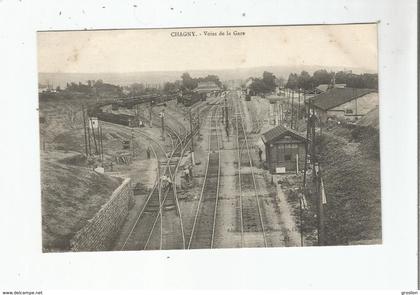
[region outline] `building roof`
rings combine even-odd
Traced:
[[[207,92],[216,91],[220,90],[220,87],[215,83],[211,81],[206,81],[202,82],[198,82],[198,84],[196,88],[194,90],[198,92]]]
[[[312,100],[314,106],[320,109],[325,110],[329,110],[333,108],[370,93],[375,92],[375,89],[347,88],[334,88],[318,95],[314,96]]]
[[[265,144],[277,139],[280,137],[288,135],[294,138],[302,141],[306,141],[306,138],[294,130],[291,129],[281,125],[279,125],[269,130],[261,135],[262,140]]]

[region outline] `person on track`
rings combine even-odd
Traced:
[[[261,148],[258,148],[259,161],[262,162],[262,156],[263,150],[262,152]]]
[[[188,184],[190,180],[189,170],[187,166],[184,170],[185,179]]]
[[[172,183],[171,179],[165,175],[164,174],[161,178],[162,184],[162,186],[164,189],[169,188],[171,187]]]
[[[147,159],[150,159],[150,148],[148,147],[146,151],[147,155]]]

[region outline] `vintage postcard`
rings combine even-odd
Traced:
[[[43,31],[37,33],[42,207],[42,247],[44,252],[103,251],[276,247],[295,247],[378,244],[382,242],[381,209],[377,24],[185,28],[75,31]]]

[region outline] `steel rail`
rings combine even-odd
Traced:
[[[210,162],[211,146],[211,136],[212,132],[210,131],[209,137],[208,144],[208,149],[207,160],[204,178],[200,194],[199,202],[197,206],[196,214],[195,215],[192,229],[188,245],[189,250],[193,241],[196,230],[196,228],[198,217],[201,211],[203,199],[207,182]],[[217,206],[217,201],[219,193],[220,169],[220,153],[218,141],[218,137],[217,139],[218,153],[219,153],[218,158],[218,170],[216,194],[216,199],[213,220],[212,233],[210,247],[211,249],[213,245],[215,218]],[[215,114],[217,113],[218,107],[213,113],[209,115],[210,119],[210,130],[212,129],[212,123],[214,120]],[[217,119],[216,121],[216,133],[217,131]],[[217,138],[217,132],[216,135]]]
[[[240,103],[237,99],[236,104],[239,104],[235,107],[240,111],[238,113],[241,119],[241,126],[244,136],[244,141],[249,160],[250,168],[253,181],[253,183],[257,205],[259,218],[260,220],[262,232],[264,240],[264,244],[266,248],[267,246],[267,241],[266,236],[263,219],[262,218],[261,208],[259,200],[259,195],[256,183],[254,171],[254,167],[252,162],[252,158],[249,149],[248,139],[247,138],[246,131],[243,120],[243,116],[240,104]],[[239,136],[239,128],[238,130],[238,138]]]
[[[145,202],[145,203],[136,220],[129,233],[122,246],[120,250],[124,250],[125,247],[132,234],[140,219],[152,196],[156,189],[159,184],[160,177],[159,164],[157,167],[157,176],[153,187]],[[155,150],[152,145],[150,145],[153,153],[154,154],[157,161],[159,161]]]

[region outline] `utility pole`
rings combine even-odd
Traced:
[[[88,158],[88,146],[87,139],[86,122],[84,106],[82,104],[82,112],[83,122],[84,134],[84,138],[85,148],[86,158]]]
[[[90,129],[90,125],[88,124],[89,125],[85,128],[87,128],[88,138],[88,145],[89,155],[91,155],[92,154],[91,149],[91,140]]]
[[[228,111],[228,107],[227,100],[225,97],[225,107],[224,105],[225,111],[225,125],[226,129],[228,128],[229,124]]]
[[[299,89],[298,96],[298,103],[297,114],[297,118],[296,122],[298,122],[298,121],[300,117],[300,101],[301,93],[301,89]],[[297,125],[297,123],[295,124]]]
[[[165,129],[164,131],[164,120],[165,114],[163,109],[160,113],[161,121],[161,134],[163,142],[165,140],[164,133]]]
[[[291,109],[291,117],[290,128],[293,129],[294,112],[294,96],[293,89],[291,93],[292,98]]]
[[[153,100],[150,101],[149,112],[149,127],[152,128],[152,110]]]
[[[95,134],[93,123],[92,118],[90,118],[90,126],[92,130],[90,131],[92,131],[93,139],[95,147],[95,153],[98,154],[98,147]]]
[[[306,182],[307,166],[309,149],[310,131],[311,126],[311,122],[312,118],[310,113],[311,111],[311,100],[308,100],[307,122],[307,130],[305,146],[305,160],[304,167],[303,184],[303,188],[305,193],[306,191]]]
[[[284,106],[282,102],[281,104],[281,121],[283,124],[284,120]]]
[[[303,196],[301,193],[300,195],[299,201],[300,205],[300,233],[301,247],[305,246],[304,245],[303,230]]]
[[[197,121],[198,135],[200,135],[200,108],[201,107],[197,106]]]
[[[317,205],[318,232],[318,245],[324,245],[324,228],[323,205],[323,188],[320,167],[316,153],[315,141],[316,139],[316,118],[313,108],[312,110],[312,114],[310,117],[310,121],[309,126],[310,124],[311,150],[311,159],[313,167],[312,169],[313,177],[313,181],[315,185],[315,194]]]
[[[138,123],[139,128],[140,126],[140,117],[139,106],[137,103],[136,107],[136,111]]]
[[[194,164],[194,137],[192,121],[192,117],[191,108],[193,107],[190,107],[189,110],[189,116],[190,126],[191,142],[191,162],[194,167],[195,162]]]
[[[131,144],[132,154],[133,160],[135,155],[134,152],[134,136],[133,127],[131,127]]]
[[[103,139],[102,130],[102,126],[100,127],[101,129],[100,128],[101,134],[101,154],[102,164],[102,168],[104,165],[104,148]]]
[[[324,211],[324,199],[325,195],[323,183],[322,178],[322,174],[320,166],[318,162],[317,183],[318,193],[317,197],[318,197],[317,203],[318,211],[318,245],[323,246],[321,245],[325,245],[325,232]]]

